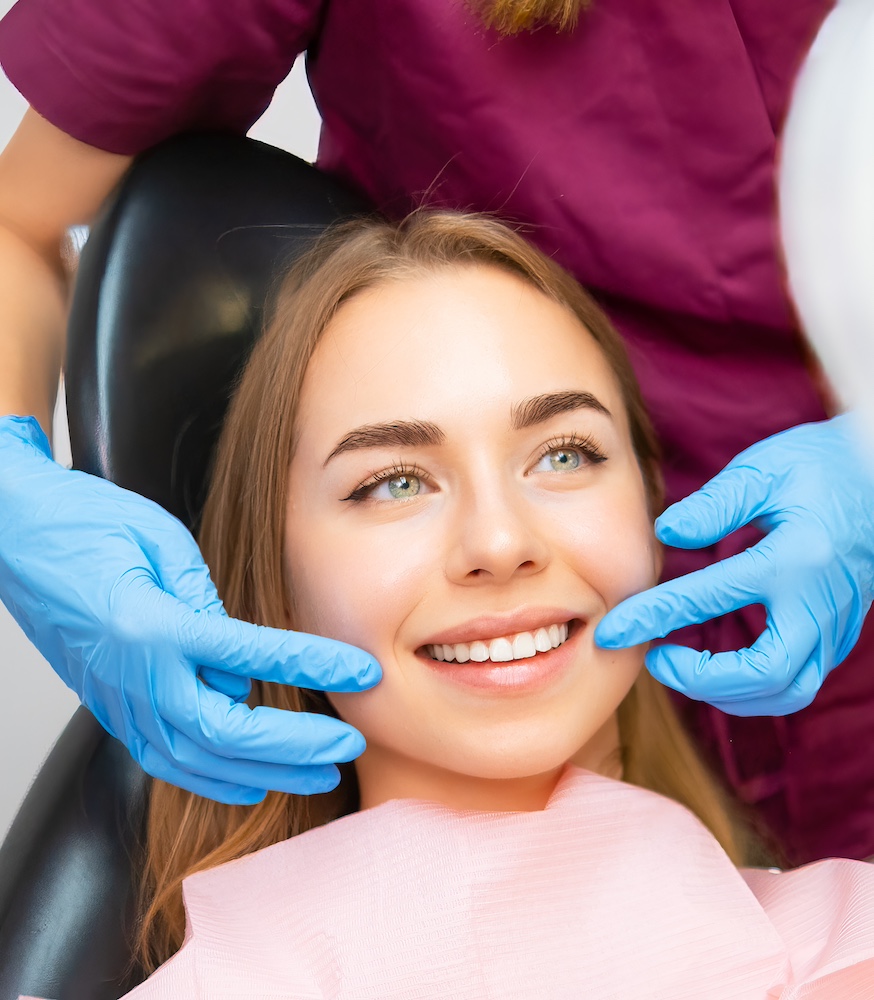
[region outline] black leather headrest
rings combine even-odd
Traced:
[[[76,466],[150,497],[191,526],[199,513],[209,461],[235,379],[261,326],[264,300],[278,270],[333,221],[367,211],[362,201],[303,161],[265,144],[233,136],[201,135],[176,139],[141,157],[83,251],[69,326],[70,338],[66,371],[71,444]]]

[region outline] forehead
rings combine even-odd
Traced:
[[[517,277],[502,270],[480,265],[454,268],[388,281],[362,292],[344,304],[328,326],[312,358],[304,380],[300,414],[305,426],[316,413],[324,429],[390,419],[468,420],[492,410],[508,413],[508,406],[530,395],[579,388],[594,394],[616,416],[624,411],[618,384],[596,342],[574,314]]]

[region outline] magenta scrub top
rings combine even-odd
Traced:
[[[135,154],[180,131],[214,126],[243,133],[258,118],[299,52],[307,50],[309,79],[324,120],[318,162],[395,217],[420,204],[489,210],[529,224],[528,236],[572,271],[601,300],[626,338],[664,447],[669,500],[696,489],[742,449],[777,430],[824,417],[824,407],[788,302],[778,252],[774,183],[775,141],[799,64],[832,0],[596,0],[572,34],[547,29],[507,39],[485,30],[460,0],[20,0],[0,25],[0,60],[8,76],[40,114],[79,140],[116,153]],[[678,697],[678,704],[705,751],[772,828],[793,862],[834,854],[858,858],[874,854],[874,637],[869,626],[851,657],[830,675],[812,707],[778,719],[737,719]],[[747,646],[760,630],[762,619],[756,608],[687,631],[682,639],[710,650]],[[667,575],[677,575],[734,552],[752,537],[745,532],[704,552],[668,552]]]

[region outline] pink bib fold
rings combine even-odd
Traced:
[[[488,813],[451,810],[434,803],[400,799],[342,819],[185,881],[184,892],[188,925],[183,949],[128,997],[132,1000],[279,998],[286,1000],[514,1000],[605,998],[839,1000],[874,998],[874,866],[854,861],[824,861],[787,873],[736,869],[704,826],[683,807],[659,795],[568,766],[544,812]]]

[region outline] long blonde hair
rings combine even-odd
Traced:
[[[255,348],[224,424],[199,542],[229,615],[261,624],[293,628],[292,587],[284,575],[282,561],[288,470],[295,445],[296,414],[303,378],[313,351],[338,308],[356,293],[383,282],[445,268],[488,265],[509,271],[574,313],[599,346],[620,384],[652,514],[662,509],[662,489],[656,440],[622,341],[602,311],[572,277],[509,228],[488,216],[419,212],[398,224],[374,220],[354,220],[327,233],[290,271],[278,291],[272,320]],[[151,800],[136,954],[149,971],[181,946],[185,926],[180,886],[185,877],[263,848],[358,808],[354,767],[346,764],[339,789],[316,798],[271,792],[254,807],[227,806],[155,780]],[[747,843],[743,824],[696,754],[662,689],[644,670],[618,711],[624,780],[659,792],[687,806],[707,825],[736,864],[746,861]],[[255,681],[249,703],[334,714],[327,699],[318,692]]]

